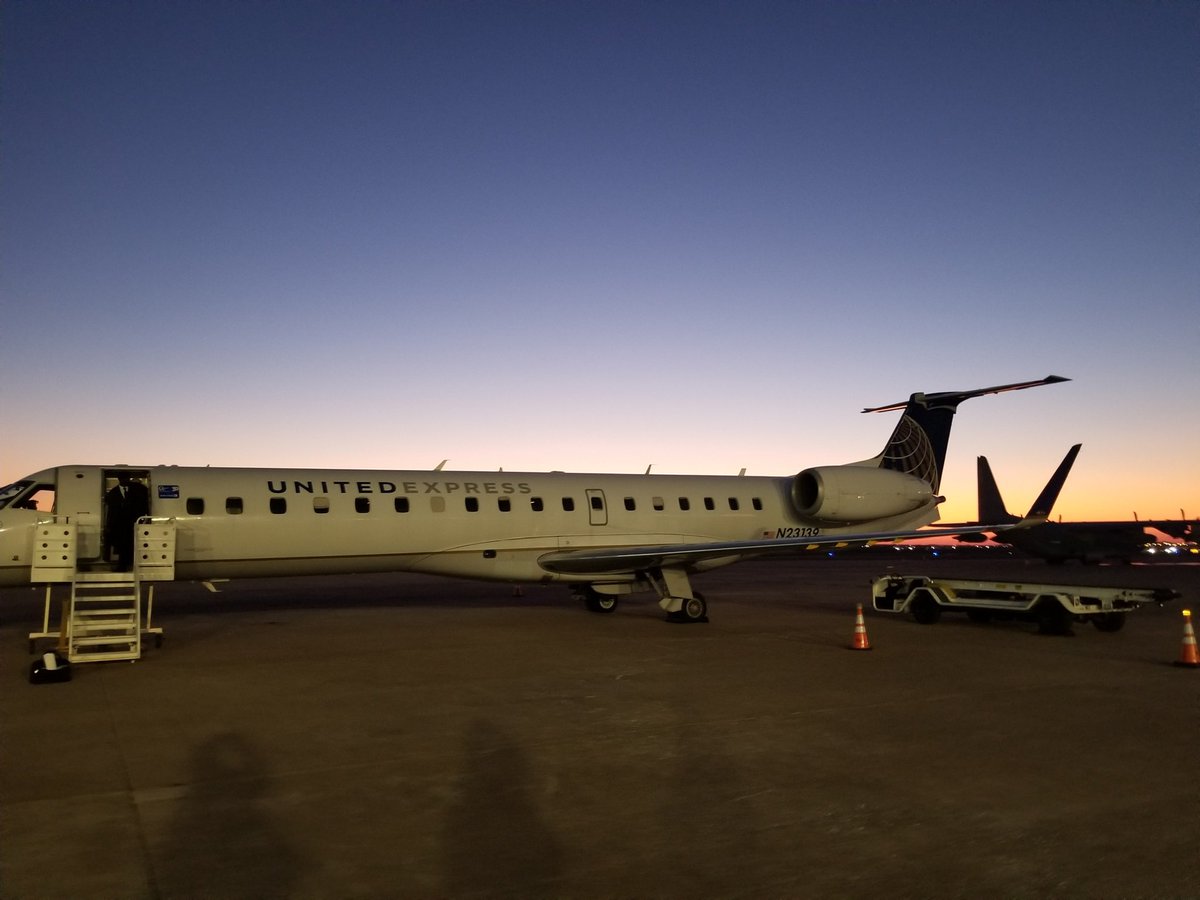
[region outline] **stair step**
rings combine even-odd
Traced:
[[[76,582],[82,584],[121,583],[133,583],[134,577],[132,573],[126,572],[96,571],[81,571],[76,573]]]
[[[138,654],[133,654],[123,651],[115,652],[102,652],[72,653],[69,659],[73,662],[104,661],[109,661],[130,660],[138,658]]]
[[[111,606],[98,610],[92,607],[92,610],[76,610],[76,618],[87,618],[91,619],[102,618],[105,616],[131,616],[138,611],[126,606]]]
[[[124,634],[95,635],[87,636],[74,636],[72,642],[74,646],[124,645],[133,646],[137,641],[137,634]]]

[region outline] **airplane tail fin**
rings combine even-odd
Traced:
[[[1018,521],[1006,508],[986,456],[978,456],[977,461],[978,508],[978,522],[993,522],[999,524],[1012,524]]]
[[[1031,524],[1047,520],[1079,452],[1081,443],[1071,447],[1023,518],[1019,519],[1007,511],[986,457],[980,456],[977,460],[978,486],[978,516],[980,522],[993,522],[999,524]]]
[[[906,402],[866,409],[862,412],[882,412],[903,409],[902,417],[882,453],[867,463],[917,476],[927,482],[936,493],[939,489],[953,417],[960,403],[969,398],[1068,381],[1065,377],[1051,375],[1039,380],[996,386],[961,392],[915,393]]]

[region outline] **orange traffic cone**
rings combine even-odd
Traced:
[[[1184,617],[1184,630],[1180,658],[1174,663],[1176,666],[1200,668],[1200,651],[1198,651],[1197,642],[1191,619],[1191,610],[1185,608],[1182,612]]]
[[[861,603],[856,605],[856,614],[854,630],[853,642],[850,649],[857,650],[872,650],[867,633],[863,613],[863,608]]]

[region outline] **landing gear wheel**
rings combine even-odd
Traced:
[[[607,614],[614,612],[617,607],[617,598],[613,596],[603,595],[596,595],[588,596],[585,600],[585,604],[589,610],[596,613]]]
[[[709,621],[707,615],[707,604],[703,595],[697,592],[691,598],[684,598],[682,607],[679,611],[668,614],[668,621],[686,624],[705,623]]]
[[[587,587],[580,592],[588,610],[595,613],[610,614],[616,610],[618,603],[617,596],[601,593],[593,588]]]

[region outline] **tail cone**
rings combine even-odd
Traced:
[[[862,604],[857,604],[854,631],[853,642],[850,649],[857,650],[872,650],[867,633],[863,613],[863,609]]]

